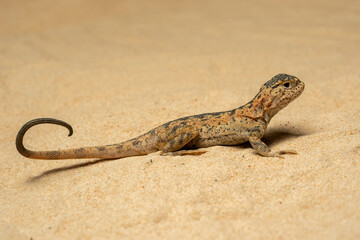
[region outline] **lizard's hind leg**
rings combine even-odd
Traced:
[[[176,154],[176,152],[182,148],[192,140],[198,136],[200,134],[199,133],[198,129],[194,129],[187,129],[187,131],[182,133],[181,133],[174,138],[169,141],[162,149],[160,154],[163,155],[172,154],[170,155],[186,155],[185,151],[179,151],[179,152],[179,154]],[[184,152],[182,153],[180,153],[180,152]]]

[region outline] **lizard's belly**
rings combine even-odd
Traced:
[[[199,148],[206,147],[221,145],[226,146],[238,145],[247,141],[248,141],[248,138],[243,136],[239,136],[235,134],[231,134],[233,135],[225,135],[217,136],[206,138],[201,138],[197,139],[197,141],[195,145]]]
[[[228,146],[234,145],[238,145],[247,141],[248,141],[249,137],[249,132],[247,129],[239,128],[230,128],[227,126],[223,127],[219,126],[218,128],[207,129],[207,128],[203,129],[200,132],[199,137],[194,145],[199,148],[203,147],[207,147],[219,145]]]

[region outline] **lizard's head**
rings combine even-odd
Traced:
[[[268,81],[261,87],[260,92],[265,92],[269,94],[270,94],[271,98],[275,100],[276,99],[279,101],[286,103],[286,105],[298,97],[303,92],[305,85],[302,81],[300,81],[297,77],[286,74],[278,74]]]
[[[299,96],[300,96],[304,89],[305,85],[304,83],[294,76],[286,74],[278,74],[268,81],[261,87],[259,92],[257,96],[253,99],[258,102],[263,106],[263,110],[268,113],[270,119],[274,115],[279,111],[285,107]]]

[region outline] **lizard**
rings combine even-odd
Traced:
[[[34,151],[26,149],[23,144],[23,139],[26,132],[35,125],[47,123],[63,126],[69,130],[68,136],[72,136],[73,132],[72,126],[63,121],[51,118],[40,118],[32,120],[26,123],[19,131],[16,138],[16,146],[19,153],[28,158],[49,160],[94,158],[107,159],[114,159],[144,155],[159,151],[161,155],[182,155],[181,152],[191,149],[196,149],[209,147],[218,145],[225,146],[231,146],[238,145],[245,142],[249,142],[254,150],[263,157],[278,157],[283,158],[282,154],[298,154],[294,150],[286,150],[274,152],[261,140],[272,117],[291,102],[301,95],[305,87],[304,83],[296,77],[288,74],[278,74],[262,85],[259,91],[251,101],[244,105],[229,111],[200,114],[181,118],[168,122],[153,129],[137,137],[117,144],[50,151]]]

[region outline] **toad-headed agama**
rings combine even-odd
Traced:
[[[151,130],[148,132],[135,138],[118,144],[51,151],[33,151],[26,149],[23,145],[23,139],[24,135],[28,129],[35,125],[46,123],[56,124],[66,127],[69,131],[69,137],[73,132],[72,127],[65,122],[50,118],[41,118],[32,120],[25,124],[20,130],[16,139],[16,146],[19,153],[26,157],[36,159],[70,159],[91,158],[112,159],[143,155],[159,151],[163,154],[180,154],[187,149],[203,148],[218,145],[237,145],[249,141],[252,147],[261,155],[267,157],[281,157],[282,154],[294,154],[297,152],[290,150],[280,151],[273,153],[267,145],[261,140],[268,125],[273,116],[295,99],[304,91],[305,84],[297,78],[293,76],[285,74],[278,74],[261,86],[257,95],[248,103],[238,108],[228,111],[195,115],[182,118],[168,122]]]

